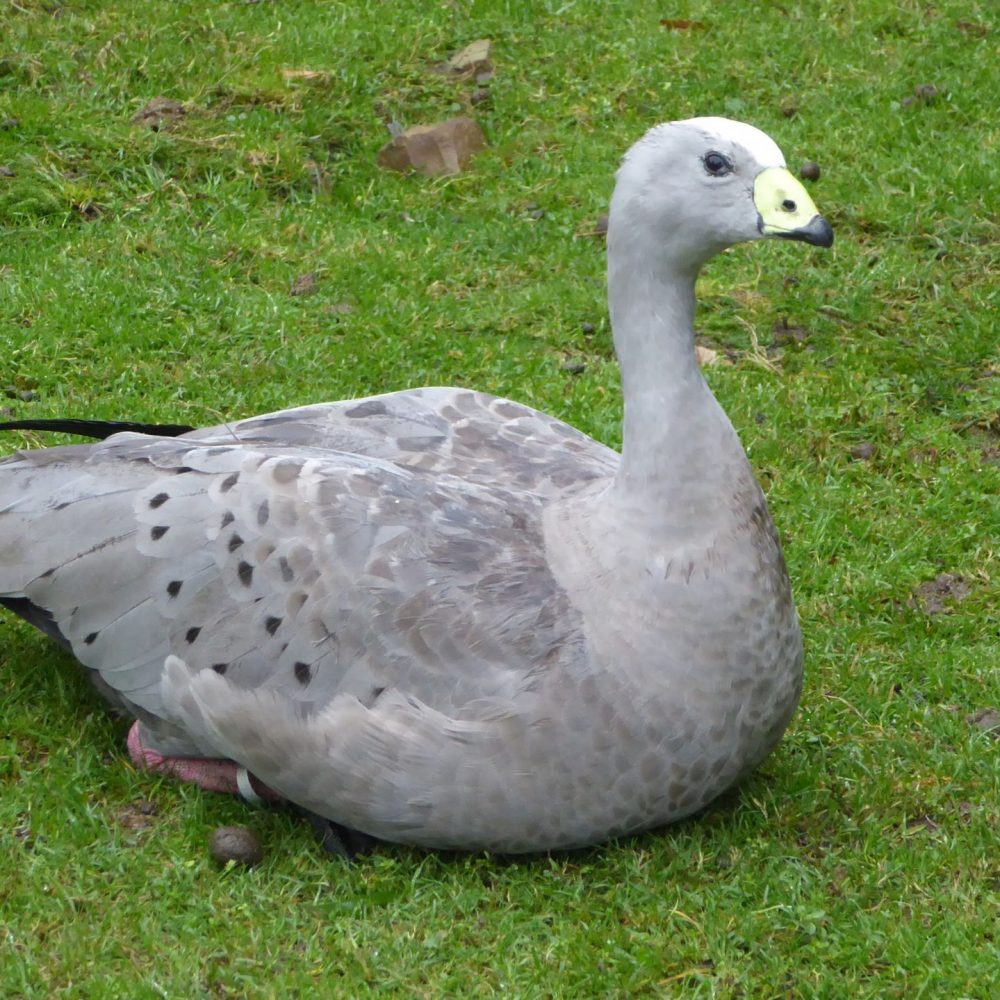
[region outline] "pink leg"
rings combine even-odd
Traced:
[[[128,751],[133,762],[138,769],[159,773],[168,774],[182,781],[192,783],[208,791],[239,795],[249,798],[240,787],[239,765],[230,760],[174,757],[165,757],[154,750],[142,745],[139,722],[137,720],[130,729],[127,740]],[[259,797],[269,802],[283,802],[283,797],[247,774],[242,781]]]

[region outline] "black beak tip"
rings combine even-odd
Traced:
[[[831,247],[834,241],[834,234],[832,228],[825,218],[819,215],[815,215],[808,224],[797,229],[779,234],[783,237],[794,240],[805,242],[811,245],[827,248]]]

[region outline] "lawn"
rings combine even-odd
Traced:
[[[832,251],[774,244],[739,247],[713,262],[701,279],[700,342],[719,353],[706,375],[741,435],[782,533],[807,645],[804,702],[781,746],[752,779],[692,822],[583,852],[510,861],[385,847],[351,867],[322,854],[303,821],[135,772],[124,750],[125,722],[111,718],[69,658],[9,615],[0,620],[0,993],[5,998],[397,996],[989,999],[1000,994],[1000,728],[1000,577],[1000,353],[997,346],[1000,297],[1000,24],[994,4],[972,0],[739,3],[734,0],[280,3],[5,0],[0,11],[0,411],[19,417],[93,417],[201,424],[304,403],[428,384],[463,385],[513,397],[556,414],[612,445],[618,443],[621,401],[604,300],[602,238],[594,235],[620,154],[654,122],[706,113],[745,119],[771,133],[795,170],[808,159],[822,168],[809,190],[837,233]],[[490,144],[460,175],[441,179],[386,172],[375,163],[390,126],[436,122],[463,112],[476,117]],[[229,823],[252,826],[268,854],[256,869],[217,869],[206,850],[211,830]],[[450,54],[477,38],[493,39],[494,76],[478,81],[437,71]],[[137,114],[158,96],[184,106],[154,129]],[[9,434],[0,451],[59,439]]]

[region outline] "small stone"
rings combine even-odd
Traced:
[[[263,850],[257,837],[252,831],[244,827],[230,826],[218,828],[212,833],[209,844],[210,854],[216,863],[224,866],[230,861],[246,867],[251,867],[261,862],[264,856]]]
[[[864,461],[871,459],[875,453],[875,446],[869,442],[861,442],[851,448],[851,455],[855,460]]]
[[[537,208],[530,212],[529,216],[532,220],[536,221],[540,220],[544,218],[546,213],[543,209]]]
[[[6,165],[0,165],[0,176],[5,177],[11,177],[15,176],[15,171],[10,166]]]
[[[17,393],[16,398],[24,402],[30,402],[35,400],[38,398],[36,392],[32,390],[19,390]]]
[[[800,177],[805,180],[814,181],[818,181],[821,174],[821,170],[819,165],[812,161],[805,161],[800,168]]]
[[[719,358],[719,353],[716,349],[709,348],[699,344],[695,346],[695,354],[697,363],[702,367],[706,367],[715,364]]]
[[[560,365],[560,370],[569,374],[573,374],[575,375],[583,373],[586,369],[585,363],[577,361],[567,361]]]
[[[490,58],[492,43],[490,39],[477,39],[452,55],[445,64],[446,69],[458,75],[467,75],[474,74],[478,77],[484,74],[492,75],[492,66]]]
[[[588,336],[593,334],[595,331],[595,327],[593,323],[589,322],[583,322],[581,325],[581,331],[583,334]]]

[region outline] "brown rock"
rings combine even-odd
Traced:
[[[491,39],[479,39],[470,43],[450,57],[445,64],[446,68],[454,73],[462,75],[473,75],[492,74],[492,65],[490,59]]]
[[[970,714],[966,718],[966,722],[996,739],[1000,740],[1000,712],[992,708],[984,708]]]
[[[466,166],[473,154],[486,147],[485,137],[477,122],[467,117],[463,116],[433,125],[415,126],[396,136],[378,152],[377,161],[380,167],[403,172],[413,170],[428,176],[457,174]]]

